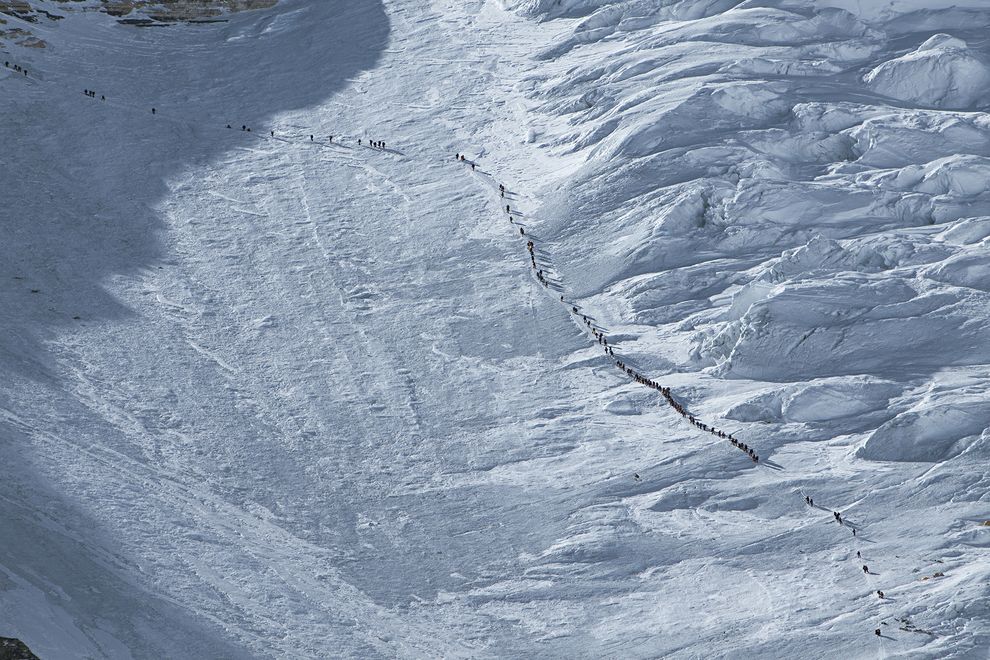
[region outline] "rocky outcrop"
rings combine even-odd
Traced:
[[[103,10],[113,16],[130,17],[136,13],[141,14],[149,20],[163,22],[192,21],[217,18],[224,13],[266,8],[274,6],[278,0],[106,0],[102,0]]]
[[[40,660],[24,643],[17,639],[12,638],[0,637],[0,660]]]
[[[267,8],[277,5],[277,0],[93,0],[81,4],[78,0],[55,0],[61,3],[67,12],[97,9],[115,17],[134,19],[164,23],[216,19],[226,13]],[[36,22],[44,17],[57,21],[61,16],[48,12],[30,0],[0,0],[0,12],[31,22]]]
[[[121,24],[144,27],[186,22],[213,22],[223,20],[224,14],[242,11],[270,8],[277,4],[278,0],[88,0],[55,0],[62,3],[66,12],[98,10],[118,18]],[[46,19],[54,23],[65,16],[50,12],[30,0],[0,0],[0,14],[5,14],[30,23],[37,23]],[[33,48],[46,48],[46,42],[32,34],[29,29],[19,27],[0,28],[0,46],[10,44]],[[0,17],[0,27],[8,23]]]

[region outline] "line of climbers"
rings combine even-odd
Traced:
[[[657,381],[647,378],[630,367],[622,359],[615,359],[615,365],[636,382],[659,392],[664,398],[667,404],[695,427],[712,434],[719,438],[728,440],[733,446],[746,453],[754,463],[759,463],[759,457],[755,450],[736,438],[731,433],[727,433],[705,423],[690,414],[686,408],[675,399],[669,387],[665,387]],[[615,358],[614,348],[609,344],[607,336],[594,325],[587,315],[581,314],[577,306],[569,305],[571,314],[580,318],[609,357]],[[543,269],[537,261],[535,240],[527,236],[526,247],[530,257],[531,265],[537,279],[545,288],[549,288],[549,281]],[[833,519],[842,526],[848,525],[839,511],[833,511]],[[506,204],[505,208],[510,224],[515,224],[511,205]],[[506,189],[504,184],[498,184],[500,198],[505,199]],[[805,503],[814,507],[814,499],[805,495]],[[457,153],[454,159],[461,162],[466,160],[464,155]],[[879,599],[884,600],[885,596],[883,590],[875,590]],[[871,575],[868,566],[864,564],[861,569],[865,575]],[[858,534],[855,526],[849,525],[854,537]],[[875,628],[874,635],[882,636],[881,628]],[[567,304],[564,295],[560,293],[559,298],[561,303]],[[526,236],[524,228],[519,226],[520,236]],[[861,552],[857,550],[856,557],[862,559]],[[640,480],[638,472],[633,478]],[[473,171],[476,163],[470,162]],[[882,620],[880,625],[886,625]]]
[[[659,392],[664,398],[667,404],[696,428],[728,441],[735,447],[746,453],[754,463],[759,463],[759,458],[754,449],[732,435],[707,424],[690,414],[686,408],[675,399],[670,388],[644,376],[627,365],[620,359],[615,359],[615,366],[620,369],[636,382]],[[586,315],[581,314],[577,306],[570,305],[570,311],[575,317],[579,315],[607,356],[615,358],[614,348],[609,343],[606,334],[599,330]],[[545,288],[549,288],[550,282],[545,271],[537,263],[535,241],[531,238],[527,237],[526,246],[536,278]],[[478,163],[466,160],[466,155],[457,153],[454,160],[468,164],[474,172]],[[367,143],[371,148],[385,149],[385,142],[372,140]],[[510,224],[516,224],[511,206],[507,204],[505,208]],[[833,511],[833,519],[841,525],[846,525],[840,512]],[[499,184],[500,198],[504,199],[507,192],[504,184]],[[805,495],[805,502],[810,506],[814,506],[814,499]],[[871,575],[868,566],[864,564],[861,569],[865,575]],[[885,597],[883,590],[876,590],[877,595],[882,601]],[[526,237],[525,227],[518,226],[520,235]],[[853,537],[857,535],[857,528],[849,524]],[[242,124],[241,131],[252,132],[250,127]],[[566,304],[564,294],[559,294],[560,302]],[[85,90],[87,95],[95,98],[95,92]],[[881,629],[876,628],[874,634],[881,637]],[[855,555],[859,559],[863,558],[861,552],[857,550]],[[333,143],[335,137],[331,135],[328,142]],[[362,139],[358,138],[357,145],[362,146]],[[275,131],[270,130],[271,137],[275,137]],[[310,142],[314,141],[314,135],[310,134]],[[152,107],[152,115],[157,112]],[[639,480],[639,474],[634,477]]]
[[[694,426],[719,438],[727,440],[735,447],[746,453],[753,462],[759,462],[759,457],[755,450],[732,435],[707,424],[690,414],[685,407],[676,401],[669,387],[664,387],[659,383],[644,376],[627,365],[620,359],[615,359],[615,365],[638,383],[660,392],[669,406]],[[599,344],[603,347],[604,353],[611,358],[615,358],[614,348],[610,346],[606,334],[595,327],[587,316],[580,313],[576,306],[570,305],[571,314],[581,318]],[[526,241],[526,246],[536,278],[546,289],[550,283],[544,270],[538,265],[535,254],[535,243],[531,238]],[[510,223],[514,224],[511,205],[507,204],[504,208]],[[506,191],[504,184],[499,184],[500,197],[504,198]],[[464,161],[464,156],[455,153],[455,160]],[[520,235],[526,236],[524,228],[519,226]],[[564,296],[560,294],[560,301],[566,304]]]
[[[366,142],[369,147],[383,150],[386,149],[386,142],[382,140],[370,140]],[[97,93],[88,89],[84,91],[84,95],[95,98]],[[252,132],[252,128],[246,125],[242,125],[240,130],[244,132]],[[328,142],[334,143],[334,135],[328,135]],[[157,115],[157,108],[152,106],[151,111],[152,115]],[[310,134],[309,137],[310,142],[315,142],[315,134]],[[275,129],[270,129],[270,137],[275,138]],[[364,145],[362,139],[358,137],[357,144],[360,146]],[[225,127],[230,130],[233,126],[228,122]],[[106,97],[102,94],[100,98],[105,101]]]
[[[638,383],[659,391],[666,401],[668,405],[695,427],[719,438],[728,440],[731,445],[746,453],[753,462],[759,462],[759,458],[754,449],[743,442],[735,438],[731,433],[727,433],[703,422],[689,413],[683,405],[676,401],[669,387],[664,387],[659,383],[643,376],[620,360],[616,360],[616,366],[630,376]],[[598,341],[606,347],[606,354],[614,356],[611,347],[608,347],[607,340],[603,333],[597,331],[590,323],[586,317],[582,315],[582,317],[592,330]],[[572,313],[577,314],[577,308],[572,306]]]
[[[849,526],[855,538],[857,535],[857,528],[844,519],[841,512],[837,511],[832,511],[833,520],[841,526]],[[807,505],[811,507],[815,506],[813,497],[805,495],[804,500]],[[874,575],[866,564],[862,564],[861,569],[864,575]],[[885,600],[885,593],[881,590],[877,589],[875,592],[880,600]],[[863,559],[861,551],[856,550],[856,559]],[[881,636],[881,629],[877,628],[874,632],[874,635]],[[880,625],[887,625],[882,620]]]
[[[11,65],[9,61],[5,61],[5,68],[12,68],[16,72],[21,72],[24,76],[28,76],[28,70],[23,68],[19,65]]]
[[[667,404],[694,426],[727,441],[744,452],[755,462],[759,462],[759,457],[753,449],[733,436],[706,424],[689,413],[686,408],[675,399],[669,387],[664,387],[658,382],[645,377],[627,365],[620,359],[615,359],[615,366],[620,369],[638,383],[660,392]],[[588,317],[580,313],[577,306],[570,304],[570,310],[573,315],[580,317],[609,357],[614,358],[615,354],[605,334],[597,329]],[[535,242],[529,237],[526,244],[537,280],[546,288],[549,288],[549,281],[543,270],[538,267],[535,252]],[[454,160],[469,163],[473,172],[476,168],[476,162],[466,160],[466,155],[457,153]],[[369,141],[368,145],[372,148],[385,149],[385,141]],[[11,66],[8,60],[4,66],[27,75],[28,71],[17,65]],[[841,525],[845,524],[840,512],[834,511],[833,516],[835,521]],[[505,210],[509,217],[510,223],[514,224],[511,206],[506,204]],[[504,198],[507,192],[504,184],[499,184],[500,197]],[[88,89],[83,92],[88,97],[95,98],[97,93]],[[804,497],[806,504],[813,507],[815,501],[809,496]],[[885,597],[883,590],[875,590],[878,596],[882,601]],[[871,575],[868,566],[864,564],[862,570],[864,574]],[[241,131],[252,132],[250,127],[242,124]],[[882,636],[880,627],[873,630],[876,636]],[[524,228],[519,226],[520,235],[526,236]],[[560,294],[560,302],[566,304],[564,295]],[[854,537],[857,532],[856,527],[850,526]],[[856,550],[856,558],[862,558],[861,552]],[[156,108],[151,107],[152,114],[156,114]],[[269,134],[274,137],[276,133],[272,129]],[[333,143],[334,136],[330,135],[329,142]],[[310,134],[310,142],[314,141],[314,135]],[[362,140],[358,138],[358,145],[362,145]],[[636,473],[635,477],[638,481],[641,477]],[[231,125],[227,123],[226,128],[230,129]],[[101,100],[106,100],[102,94]]]
[[[387,148],[386,141],[382,140],[372,140],[364,141],[359,137],[356,142],[360,146],[366,144],[371,148],[384,150]],[[26,76],[28,75],[28,70],[16,64],[12,64],[9,60],[4,62],[5,67],[21,73]],[[83,94],[88,97],[93,98],[97,98],[97,92],[89,89],[84,89]],[[241,131],[246,132],[252,132],[252,128],[246,125],[241,125]],[[157,115],[157,107],[150,107],[151,115]],[[334,134],[327,137],[329,143],[334,143]],[[315,142],[315,134],[310,134],[309,137],[310,142]],[[105,95],[101,94],[98,97],[103,101],[107,100]],[[276,137],[274,128],[270,132],[270,137]],[[227,123],[226,128],[231,129],[232,125]]]
[[[463,162],[467,162],[470,166],[472,171],[476,171],[476,163],[472,161],[466,161],[466,156],[457,152],[455,155],[455,160]]]

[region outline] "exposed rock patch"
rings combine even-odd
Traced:
[[[65,12],[100,11],[119,18],[119,23],[141,27],[167,25],[182,22],[211,22],[223,20],[224,14],[274,7],[279,0],[54,0],[63,4]],[[6,14],[30,23],[37,23],[43,20],[57,21],[65,17],[48,11],[30,0],[0,0],[0,14]],[[0,46],[13,44],[25,47],[44,48],[47,44],[22,26],[9,29],[0,29]],[[0,26],[7,22],[0,18]]]
[[[17,639],[12,638],[0,637],[0,660],[40,660],[24,643]]]

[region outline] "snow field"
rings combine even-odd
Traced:
[[[872,17],[729,8],[727,3],[675,3],[676,13],[615,12],[565,23],[529,24],[488,5],[387,3],[386,7],[286,2],[270,14],[247,14],[197,32],[132,33],[88,15],[51,31],[52,58],[29,63],[40,74],[11,95],[9,196],[22,208],[4,246],[5,310],[4,460],[14,476],[0,492],[17,543],[3,545],[3,634],[19,635],[44,657],[92,656],[609,657],[979,657],[986,645],[986,536],[976,525],[985,509],[984,366],[980,288],[977,266],[952,266],[984,241],[978,160],[981,115],[864,105],[842,86],[803,95],[794,81],[717,80],[732,43],[800,58],[820,52],[823,66],[779,70],[799,77],[894,60]],[[699,416],[750,440],[778,469],[723,451],[625,379],[527,271],[525,241],[506,221],[494,182],[505,181],[540,260],[596,322],[625,360],[670,386]],[[916,138],[886,145],[887,166],[870,164],[856,131],[871,121],[875,144],[900,131]],[[601,85],[598,66],[643,56],[652,42],[662,53]],[[944,146],[945,164],[916,160],[928,142]],[[355,138],[386,139],[395,152],[356,149]],[[836,508],[861,530],[857,540],[829,519]],[[82,87],[113,90],[105,106],[79,94]],[[529,57],[557,39],[568,45],[552,59]],[[466,149],[481,168],[472,175],[451,158]],[[344,144],[307,144],[310,133],[343,136]],[[966,148],[947,147],[937,133],[957,135]],[[668,80],[641,94],[653,70]],[[803,506],[806,492],[826,511]]]

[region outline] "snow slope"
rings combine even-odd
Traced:
[[[4,188],[0,250],[0,455],[6,470],[0,485],[0,636],[20,637],[41,657],[839,657],[986,658],[990,640],[987,413],[987,220],[986,9],[980,2],[850,1],[507,2],[283,0],[275,9],[232,15],[226,23],[140,30],[91,12],[30,26],[49,48],[4,53],[32,75],[0,69]],[[593,318],[625,361],[669,386],[693,412],[758,448],[761,465],[686,423],[658,398],[617,371],[569,310],[572,303]],[[529,273],[526,238],[567,304]],[[476,172],[452,158],[456,151],[479,163]],[[832,521],[839,509],[859,534]]]

